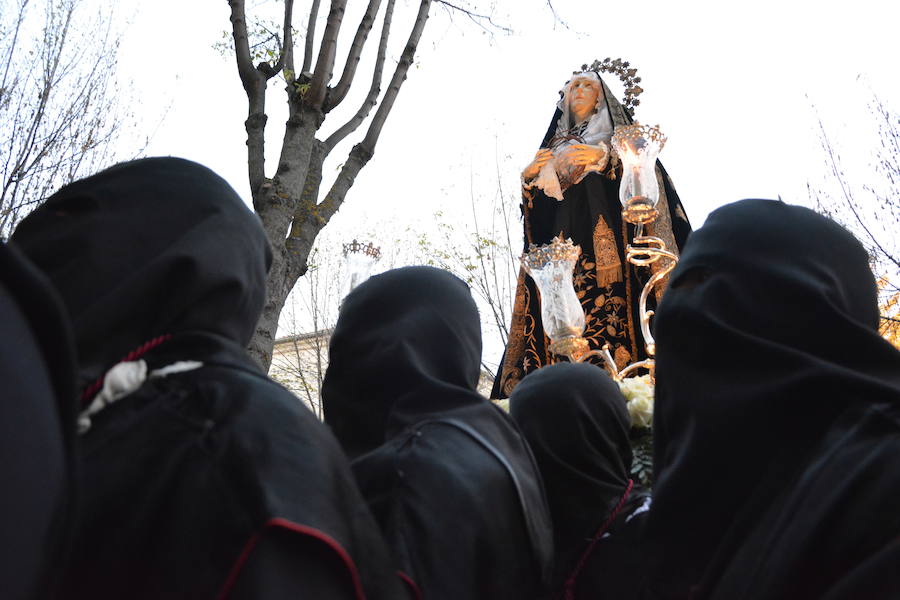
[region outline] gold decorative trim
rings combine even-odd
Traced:
[[[602,215],[600,215],[593,232],[594,257],[596,262],[596,278],[597,286],[606,287],[623,279],[621,261],[618,251],[614,233],[610,229]]]
[[[635,328],[640,325],[635,322],[632,298],[632,292],[630,283],[633,270],[630,265],[625,264],[625,281],[626,305],[629,335],[631,343],[631,351],[633,356],[637,352],[638,346],[636,339]],[[628,233],[628,225],[623,218],[622,225],[623,248],[627,246],[629,238]]]
[[[516,365],[520,362],[524,354],[525,336],[526,303],[525,296],[525,270],[521,267],[517,283],[515,297],[508,336],[507,347],[501,370],[501,388],[504,394],[508,396],[520,379],[519,370]]]
[[[658,237],[665,243],[665,248],[678,257],[678,249],[673,232],[670,212],[664,184],[664,177],[661,171],[657,168],[656,173],[660,196],[658,206],[662,207],[655,222],[647,227],[649,233],[647,235]],[[667,273],[655,287],[654,292],[657,303],[661,301],[669,282],[669,276]],[[668,258],[657,261],[650,265],[651,273],[655,274],[662,269],[668,267]]]

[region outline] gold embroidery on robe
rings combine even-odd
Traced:
[[[631,354],[628,350],[624,345],[620,345],[615,348],[613,357],[618,369],[621,370],[632,362]]]
[[[608,226],[604,218],[600,215],[593,232],[593,242],[596,265],[596,279],[598,287],[607,287],[613,283],[622,281],[622,266],[616,243],[615,235]]]
[[[665,243],[666,250],[671,251],[677,256],[678,250],[672,227],[671,217],[668,207],[668,202],[665,191],[664,178],[660,170],[656,168],[656,173],[659,190],[659,199],[658,203],[659,213],[657,219],[648,228],[648,234],[658,237]],[[654,292],[657,303],[661,301],[669,281],[668,274],[655,285]],[[653,274],[668,266],[670,259],[662,258],[649,266]]]
[[[521,378],[521,373],[517,365],[521,361],[524,350],[526,329],[525,319],[527,315],[525,293],[525,270],[520,268],[510,326],[506,353],[501,372],[502,376],[501,387],[504,394],[508,396]]]

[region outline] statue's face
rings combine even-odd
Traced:
[[[569,99],[569,109],[576,116],[579,121],[583,120],[589,116],[594,110],[600,96],[600,87],[597,81],[589,77],[579,76],[572,80],[570,84]]]

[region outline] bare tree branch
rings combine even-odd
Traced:
[[[231,21],[238,71],[244,88],[249,96],[256,84],[257,74],[252,64],[245,12],[245,5],[244,0],[229,0],[229,5],[231,9]]]
[[[320,47],[315,69],[310,85],[310,89],[307,95],[307,102],[312,106],[319,109],[323,106],[327,91],[327,87],[332,77],[337,45],[338,36],[343,20],[347,0],[332,0],[331,8],[322,41]]]
[[[396,0],[388,0],[383,23],[381,36],[369,90],[365,99],[361,106],[352,118],[328,137],[325,142],[325,154],[329,154],[334,147],[362,124],[376,103],[380,88],[395,1]]]
[[[566,29],[571,31],[572,29],[570,25],[560,17],[553,4],[551,0],[547,0],[547,5],[552,15],[555,22],[560,24]]]
[[[349,51],[340,80],[328,95],[323,111],[327,113],[342,102],[350,88],[360,61],[361,54],[373,25],[381,0],[370,0],[363,16]]]
[[[260,210],[258,195],[265,184],[265,129],[267,118],[265,111],[265,89],[267,77],[252,65],[249,47],[244,0],[229,0],[235,52],[239,74],[248,99],[248,116],[244,124],[247,132],[248,176],[255,209]]]
[[[7,237],[19,220],[60,186],[111,164],[118,155],[110,142],[124,137],[119,103],[121,99],[113,77],[116,68],[119,39],[113,32],[113,21],[102,17],[85,18],[81,0],[62,0],[31,8],[28,0],[20,0],[8,12],[0,13],[0,55],[6,62],[0,87],[0,239]],[[44,24],[32,23],[29,15],[33,9]]]
[[[304,58],[301,70],[304,74],[310,72],[313,52],[316,24],[320,4],[320,0],[313,0],[310,11],[305,42]]]
[[[272,69],[273,73],[272,76],[280,72],[284,68],[287,62],[289,70],[293,71],[293,47],[292,30],[293,6],[293,0],[285,0],[285,5],[283,31],[283,43],[278,60]],[[293,72],[288,76],[286,76],[289,86],[295,76]]]
[[[843,174],[838,165],[838,159],[835,154],[833,147],[829,141],[823,122],[819,118],[820,133],[824,142],[823,147],[826,152],[828,158],[828,162],[833,174],[838,181],[845,204],[861,229],[869,240],[873,247],[877,248],[883,257],[893,263],[896,267],[900,268],[900,260],[894,256],[882,245],[877,236],[874,235],[869,227],[860,214],[852,195],[846,185]]]
[[[496,23],[490,15],[480,14],[465,8],[443,0],[433,0],[438,4],[442,5],[451,11],[456,11],[463,14],[482,29],[493,34],[493,29],[497,29],[508,34],[514,31],[509,27]]]
[[[402,85],[406,78],[409,68],[412,64],[417,46],[425,26],[432,0],[421,0],[418,13],[406,45],[402,53],[388,88],[382,101],[371,122],[366,135],[361,145],[369,154],[374,153],[374,149],[387,117],[391,110]]]

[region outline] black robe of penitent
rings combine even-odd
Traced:
[[[0,243],[0,321],[3,329],[0,338],[0,378],[4,390],[0,398],[0,478],[4,484],[0,497],[0,538],[4,547],[0,563],[0,589],[4,598],[19,600],[42,598],[52,594],[67,553],[77,498],[74,457],[76,396],[74,345],[63,305],[46,278],[13,247]]]
[[[746,200],[715,210],[687,244],[656,318],[657,370],[654,427],[654,500],[647,526],[649,598],[766,599],[892,597],[900,595],[899,569],[887,567],[898,554],[900,478],[900,353],[878,334],[879,313],[876,287],[863,246],[837,224],[804,208],[767,200]]]
[[[324,417],[353,461],[353,471],[401,569],[414,579],[424,599],[523,599],[539,597],[552,554],[551,526],[538,471],[527,445],[510,418],[477,393],[481,352],[480,318],[466,284],[451,274],[428,267],[410,267],[384,273],[366,281],[346,297],[331,341],[329,367],[323,384]]]
[[[639,529],[649,506],[649,493],[630,480],[632,450],[629,436],[630,422],[625,400],[618,386],[604,371],[588,365],[562,363],[543,368],[524,379],[516,388],[510,400],[510,413],[519,425],[536,458],[544,483],[554,527],[555,566],[552,586],[553,598],[578,599],[614,598],[619,599],[636,598],[643,573],[643,560],[638,545]]]
[[[119,362],[145,362],[149,375],[130,393],[91,415],[82,414],[80,482],[83,495],[71,560],[64,577],[62,598],[393,598],[392,587],[397,581],[387,567],[386,548],[355,485],[349,467],[335,439],[294,396],[265,377],[243,352],[263,305],[269,248],[260,223],[225,181],[199,164],[164,157],[125,163],[63,188],[21,223],[12,239],[45,272],[63,298],[74,324],[84,408],[113,376],[104,374]]]

